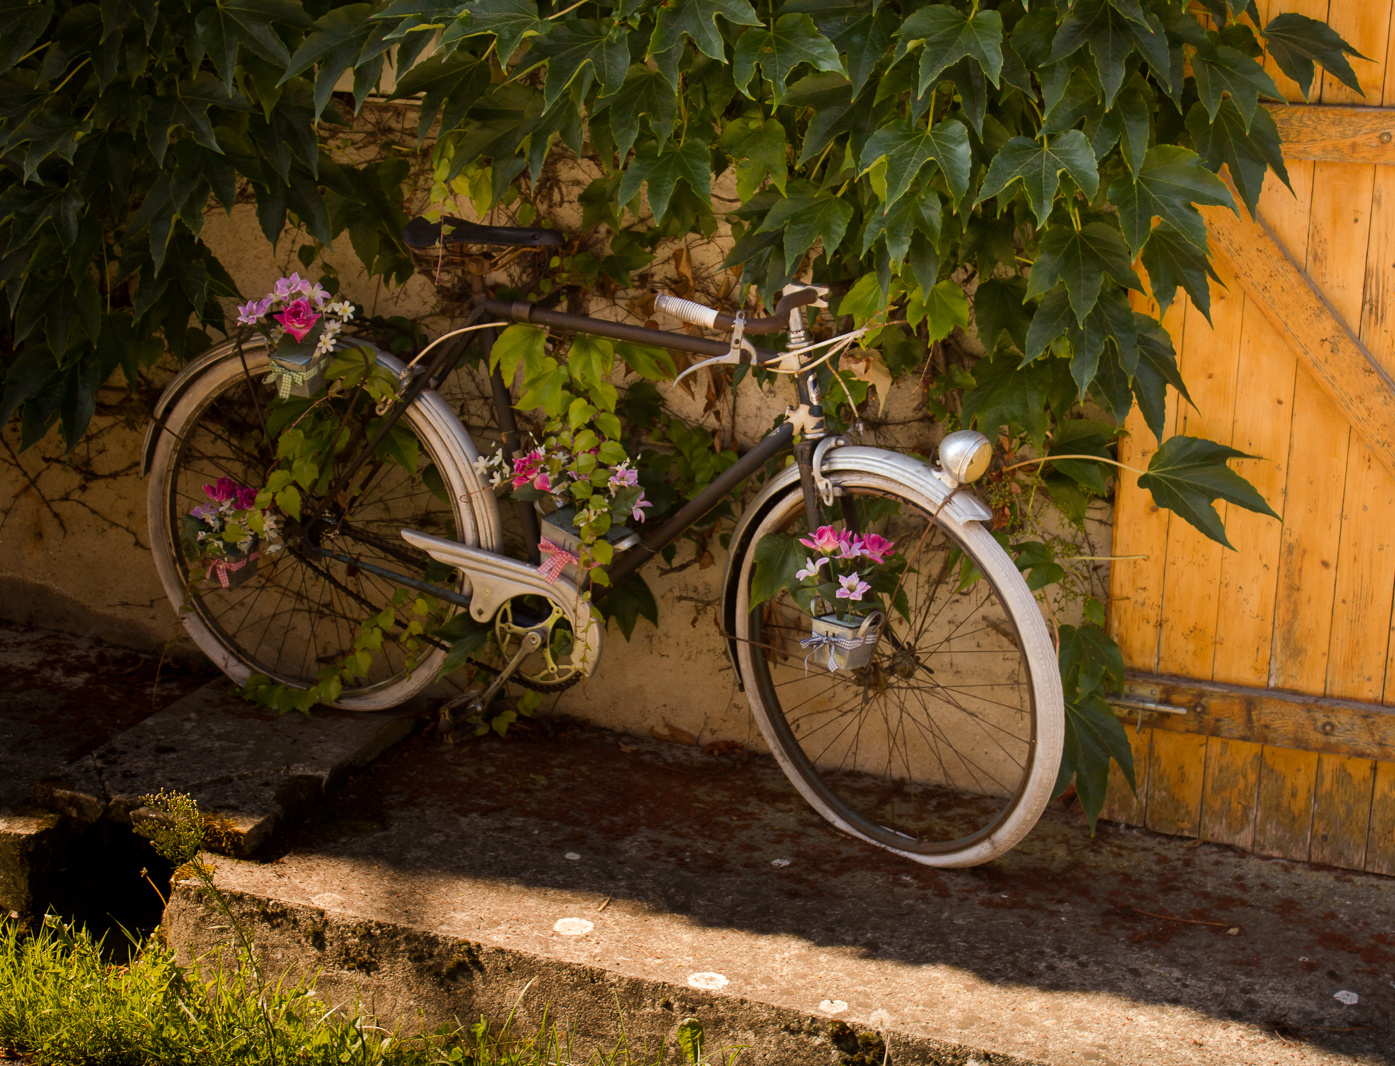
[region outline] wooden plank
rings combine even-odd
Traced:
[[[1332,626],[1325,691],[1331,696],[1365,701],[1382,701],[1385,693],[1391,630],[1392,601],[1395,597],[1395,545],[1390,536],[1395,527],[1395,482],[1360,441],[1352,440],[1347,465],[1334,596]]]
[[[1206,766],[1200,832],[1201,839],[1250,849],[1253,845],[1261,760],[1263,746],[1256,743],[1212,737],[1207,742]]]
[[[1130,787],[1125,777],[1116,764],[1111,762],[1110,773],[1105,804],[1099,817],[1125,824],[1144,825],[1148,786],[1150,746],[1152,730],[1147,728],[1139,729],[1133,724],[1127,724],[1126,729],[1133,755],[1137,795]]]
[[[1319,757],[1316,753],[1266,746],[1262,754],[1254,849],[1257,854],[1303,861],[1309,858],[1313,798]]]
[[[1314,862],[1356,870],[1364,869],[1373,791],[1375,763],[1370,759],[1346,756],[1321,755],[1319,759],[1315,795],[1310,860]]]
[[[1147,828],[1158,832],[1194,837],[1198,835],[1204,782],[1206,738],[1201,736],[1154,731],[1151,741],[1149,765],[1149,786],[1146,820]]]
[[[1130,672],[1123,695],[1126,701],[1154,703],[1186,708],[1187,714],[1153,714],[1146,721],[1158,732],[1198,734],[1339,755],[1347,755],[1395,761],[1395,707],[1182,678]],[[1127,706],[1117,708],[1122,717],[1131,720],[1135,710]]]
[[[1211,250],[1245,288],[1326,394],[1332,398],[1385,468],[1395,472],[1395,381],[1370,355],[1313,282],[1275,238],[1271,228],[1262,220],[1239,219],[1225,208],[1202,208],[1207,223]],[[1344,204],[1352,203],[1351,192],[1334,190],[1328,195]],[[1315,186],[1321,188],[1330,175],[1320,174]],[[1337,248],[1338,254],[1349,254],[1350,248]],[[1317,164],[1325,169],[1339,164]],[[1369,187],[1363,203],[1369,203]]]
[[[1378,762],[1376,766],[1365,866],[1367,872],[1389,875],[1395,875],[1395,762]]]
[[[1324,78],[1319,99],[1325,104],[1369,104],[1381,100],[1385,79],[1385,60],[1389,37],[1391,6],[1390,0],[1365,0],[1358,2],[1343,1],[1330,4],[1326,22],[1361,55],[1350,55],[1349,61],[1363,92],[1352,90],[1334,78]]]
[[[1164,578],[1158,672],[1210,679],[1213,670],[1223,556],[1229,551],[1184,521],[1172,521],[1169,527],[1166,558],[1170,562]],[[1179,405],[1176,432],[1229,445],[1234,418],[1238,353],[1246,296],[1222,263],[1216,266],[1222,284],[1211,286],[1211,323],[1195,307],[1188,305],[1185,331],[1186,343],[1179,353],[1179,368],[1194,403]],[[1223,523],[1229,511],[1223,502],[1216,507]]]
[[[1280,135],[1285,160],[1313,160],[1380,165],[1395,164],[1395,108],[1366,106],[1295,105],[1267,103],[1266,107],[1274,119]]]
[[[1123,557],[1110,566],[1109,628],[1127,664],[1156,672],[1170,513],[1156,505],[1148,492],[1138,488],[1134,474],[1122,474],[1116,492],[1113,528],[1113,555]],[[1158,445],[1136,406],[1125,421],[1126,434],[1119,443],[1120,462],[1145,470]],[[1161,320],[1179,352],[1183,347],[1188,301],[1179,295]],[[1174,435],[1180,398],[1169,388],[1164,436]],[[1157,304],[1133,293],[1130,300],[1136,309],[1156,316]]]

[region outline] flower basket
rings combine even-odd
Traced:
[[[236,548],[229,548],[224,555],[211,560],[206,575],[210,582],[214,582],[226,589],[235,588],[245,583],[255,575],[260,554],[258,537],[253,536],[250,549],[244,552]]]
[[[540,570],[552,581],[563,576],[574,584],[577,580],[577,557],[581,542],[574,523],[576,510],[567,506],[545,514],[537,507],[542,538],[539,545],[543,558]],[[638,543],[638,535],[627,526],[617,524],[612,526],[606,534],[606,539],[618,553]]]
[[[845,671],[851,672],[864,667],[869,663],[876,648],[885,616],[881,611],[874,611],[866,615],[853,615],[841,620],[834,614],[815,616],[811,619],[812,635],[802,640],[800,645],[831,672]]]
[[[293,397],[309,398],[325,388],[325,370],[329,360],[328,354],[316,354],[310,353],[289,355],[276,351],[271,356],[271,372],[266,382],[276,385],[278,396],[282,399]]]

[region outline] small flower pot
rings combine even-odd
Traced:
[[[250,580],[256,573],[260,554],[258,549],[259,539],[253,535],[249,550],[245,553],[235,548],[227,549],[225,554],[210,561],[206,574],[208,581],[225,589],[236,588]]]
[[[874,611],[867,615],[854,615],[843,621],[833,614],[812,617],[812,635],[800,642],[813,658],[831,672],[850,672],[865,667],[870,661],[875,650],[885,616],[881,611]]]
[[[560,508],[547,514],[538,511],[542,539],[574,556],[578,554],[581,541],[575,526],[575,508]],[[607,532],[606,539],[618,553],[631,547],[638,542],[638,537],[628,526],[615,525]],[[577,565],[569,562],[557,572],[571,582],[577,582]],[[549,566],[549,560],[559,556],[544,550],[542,564],[545,571]]]
[[[329,356],[308,355],[302,358],[273,353],[271,357],[271,372],[266,380],[275,386],[279,397],[285,399],[292,397],[308,398],[317,394],[325,388],[325,371]]]

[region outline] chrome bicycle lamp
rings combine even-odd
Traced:
[[[942,471],[961,485],[975,481],[985,473],[992,459],[992,445],[984,435],[976,431],[966,429],[953,432],[944,437],[939,446],[939,458]]]

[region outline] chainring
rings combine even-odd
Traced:
[[[546,636],[541,650],[525,658],[510,679],[525,687],[542,692],[560,692],[580,682],[589,672],[585,648],[576,648],[572,628],[565,610],[555,602],[540,596],[520,596],[506,601],[495,616],[495,637],[501,657],[505,663],[514,655],[524,634],[539,628],[545,628]]]

